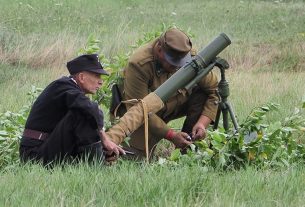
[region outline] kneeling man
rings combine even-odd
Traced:
[[[70,74],[70,77],[63,77],[50,83],[39,96],[33,105],[27,120],[20,145],[20,157],[22,161],[42,161],[44,165],[54,162],[60,162],[77,158],[87,158],[90,160],[96,158],[103,161],[105,155],[104,150],[108,155],[117,154],[115,155],[124,154],[123,150],[109,139],[108,135],[104,132],[103,128],[104,122],[103,117],[103,113],[99,108],[97,103],[91,101],[85,94],[94,94],[101,87],[102,83],[101,75],[107,75],[107,72],[102,67],[96,54],[90,55],[83,55],[76,58],[67,63],[67,67]]]

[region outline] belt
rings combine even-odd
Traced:
[[[23,133],[23,136],[29,138],[41,140],[45,140],[48,136],[48,133],[43,132],[29,129],[25,129]]]

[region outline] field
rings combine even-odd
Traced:
[[[143,37],[144,33],[158,31],[165,25],[175,25],[192,34],[195,47],[199,50],[220,33],[224,32],[231,38],[232,44],[219,55],[229,61],[230,69],[226,72],[230,87],[229,101],[231,102],[239,122],[243,121],[254,107],[270,102],[280,104],[280,111],[272,113],[268,120],[272,122],[283,119],[292,114],[296,107],[300,108],[305,95],[305,2],[301,0],[282,0],[278,1],[260,0],[221,0],[217,1],[197,0],[184,1],[180,0],[167,1],[157,0],[130,0],[46,1],[30,0],[26,1],[0,0],[0,113],[8,111],[17,112],[27,103],[27,94],[33,86],[44,88],[49,82],[67,73],[65,66],[66,62],[76,56],[78,50],[85,46],[88,36],[92,34],[101,41],[102,52],[110,59],[115,55],[129,52],[137,40]],[[83,165],[59,168],[49,171],[39,166],[8,166],[0,172],[0,206],[205,206],[303,206],[304,190],[304,163],[299,163],[279,170],[267,169],[263,170],[252,167],[227,172],[201,167],[172,167],[160,166],[155,163],[148,165],[144,163],[135,164],[124,161],[114,166],[100,168]],[[177,128],[181,127],[181,120],[169,124]]]

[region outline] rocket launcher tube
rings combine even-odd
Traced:
[[[187,91],[189,90],[195,85],[205,76],[212,70],[215,65],[215,62],[212,63],[205,68],[204,70],[200,70],[194,79],[193,79],[184,87]]]
[[[222,51],[229,45],[231,44],[231,41],[226,34],[222,33],[218,36],[211,42],[201,51],[194,58],[191,62],[182,67],[175,73],[171,77],[155,90],[156,95],[160,97],[163,102],[165,102],[179,89],[185,88],[188,83],[192,81],[192,79],[196,77],[200,70],[205,70],[206,67],[215,60],[217,55]]]

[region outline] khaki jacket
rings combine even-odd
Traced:
[[[141,99],[156,89],[170,77],[173,73],[165,72],[158,64],[153,55],[153,48],[157,41],[155,40],[143,46],[134,51],[129,60],[128,64],[123,73],[124,79],[123,100],[135,99]],[[151,114],[149,118],[149,132],[156,137],[165,137],[170,128],[167,125],[162,118],[165,117],[178,106],[186,102],[188,97],[184,94],[177,92],[166,102],[164,107],[158,114]],[[212,72],[211,72],[203,78],[198,85],[207,94],[208,98],[207,102],[202,104],[202,114],[208,117],[212,120],[214,120],[217,112],[217,104],[214,103],[218,101],[218,96],[216,95],[216,91],[218,83],[217,76]],[[131,105],[127,105],[127,109],[131,107]]]

